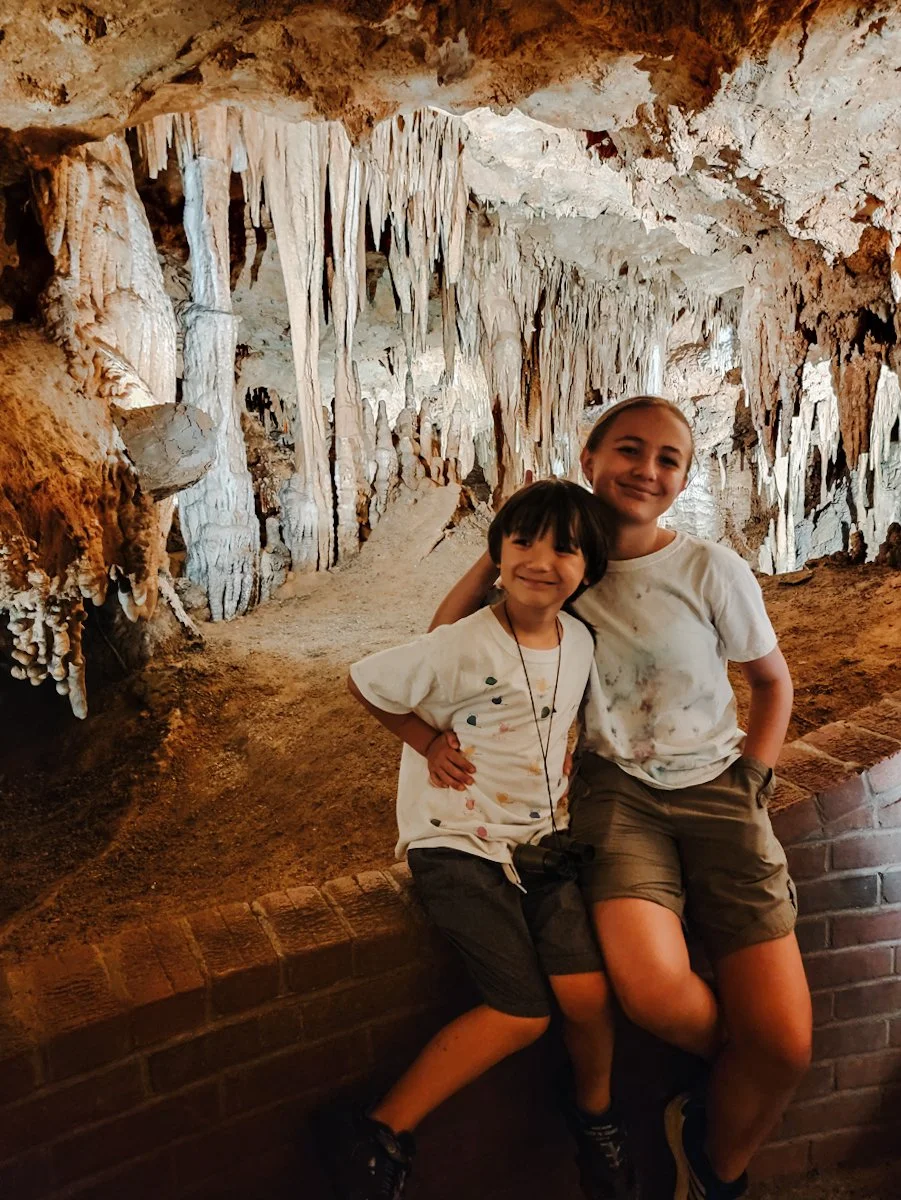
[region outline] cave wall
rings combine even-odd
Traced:
[[[225,1],[149,24],[141,0],[120,18],[26,1],[0,37],[0,206],[0,356],[7,392],[5,509],[0,531],[10,567],[0,580],[0,606],[11,615],[17,673],[38,682],[49,673],[83,713],[77,641],[84,599],[102,600],[111,582],[129,618],[151,617],[159,583],[174,604],[166,546],[179,547],[180,593],[203,597],[214,619],[233,617],[275,593],[289,570],[327,569],[354,556],[389,504],[445,482],[485,483],[500,500],[530,471],[576,476],[579,444],[603,406],[633,391],[660,391],[677,399],[697,429],[698,461],[670,522],[732,544],[761,570],[792,570],[812,555],[843,551],[872,560],[901,510],[901,420],[897,306],[901,290],[901,100],[896,86],[901,16],[891,4],[706,4],[694,14],[673,6],[574,4],[546,9],[348,8],[284,5],[260,19]],[[63,360],[67,381],[39,387],[20,372],[23,345],[47,347],[49,382]],[[78,499],[58,482],[68,446],[85,448]],[[62,603],[57,656],[42,613],[51,595]],[[91,412],[91,448],[67,428],[73,411]],[[40,406],[57,432],[49,460]]]

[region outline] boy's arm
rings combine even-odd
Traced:
[[[429,627],[429,631],[446,624],[453,624],[465,617],[473,614],[481,607],[498,576],[498,570],[487,550],[449,591],[439,605]]]
[[[750,707],[743,753],[774,767],[782,747],[790,720],[793,698],[793,687],[789,671],[779,646],[761,658],[739,664],[750,687]]]
[[[452,730],[444,732],[437,730],[413,712],[396,714],[381,709],[371,703],[362,693],[350,675],[348,679],[348,689],[355,699],[391,733],[427,759],[431,783],[435,786],[463,790],[473,781],[474,767],[460,751],[458,740]]]

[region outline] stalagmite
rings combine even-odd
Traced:
[[[187,549],[186,574],[206,590],[213,620],[228,619],[245,612],[258,597],[260,538],[234,386],[236,331],[231,309],[228,219],[229,184],[232,161],[227,126],[227,109],[214,107],[175,119],[175,138],[184,185],[184,223],[191,254],[192,302],[185,319],[183,396],[185,401],[209,413],[217,427],[217,455],[205,478],[182,494],[180,501],[181,526]]]
[[[411,409],[405,406],[399,414],[396,422],[397,450],[400,480],[411,492],[416,490],[426,475],[420,456],[420,449],[414,415]]]
[[[385,403],[380,401],[376,423],[375,468],[373,502],[370,508],[372,526],[387,511],[388,505],[396,492],[399,476],[399,461],[387,415]]]

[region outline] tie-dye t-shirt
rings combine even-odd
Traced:
[[[474,783],[465,791],[437,788],[429,784],[427,760],[406,744],[402,749],[397,801],[399,859],[411,848],[450,847],[509,864],[514,845],[538,840],[552,831],[548,791],[538,733],[517,645],[488,607],[452,625],[442,626],[415,641],[369,657],[351,666],[351,676],[364,697],[375,706],[390,713],[415,712],[440,731],[453,729],[475,770]],[[563,767],[568,731],[577,714],[591,675],[596,679],[590,630],[572,616],[561,612],[560,673],[554,702],[558,651],[521,647],[544,745],[550,729],[547,764],[557,829],[569,827]]]
[[[639,779],[658,788],[675,789],[710,781],[739,756],[743,733],[738,726],[734,695],[727,674],[727,661],[747,662],[767,655],[778,643],[764,606],[760,587],[748,565],[729,548],[680,532],[668,546],[643,558],[610,561],[605,577],[575,601],[574,609],[595,631],[599,690],[586,705],[584,746]]]

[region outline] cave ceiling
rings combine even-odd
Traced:
[[[206,1],[181,7],[144,0],[88,5],[26,1],[0,19],[0,115],[7,177],[82,141],[98,139],[164,113],[191,110],[212,102],[240,103],[291,121],[321,117],[341,120],[356,141],[386,117],[428,106],[466,115],[472,132],[467,175],[472,190],[531,222],[534,235],[587,269],[615,248],[707,276],[721,289],[733,283],[730,262],[763,231],[781,227],[792,237],[815,241],[829,257],[854,255],[866,227],[897,232],[901,224],[901,17],[896,4],[782,3],[724,0],[695,3],[605,3],[315,4]],[[557,228],[539,226],[559,217]]]

